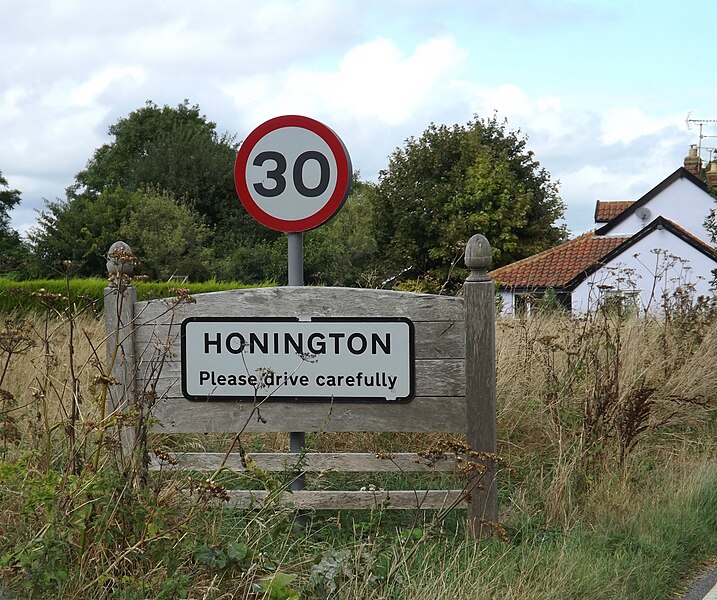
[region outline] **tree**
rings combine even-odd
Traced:
[[[397,274],[408,269],[412,278],[422,278],[432,290],[449,280],[471,234],[482,233],[491,241],[495,266],[501,266],[563,242],[567,234],[565,227],[555,224],[563,215],[564,206],[546,170],[540,167],[519,131],[511,131],[495,117],[486,120],[476,117],[465,126],[430,125],[419,139],[409,138],[402,149],[396,149],[390,157],[388,167],[380,173],[375,195],[375,226],[380,255],[384,256],[384,272]]]
[[[46,210],[42,211],[37,220],[37,226],[30,231],[29,236],[41,275],[51,275],[62,270],[63,262],[69,260],[75,264],[76,273],[81,276],[105,276],[106,270],[104,256],[110,245],[119,239],[119,231],[122,223],[130,216],[132,195],[130,191],[119,188],[111,189],[107,188],[96,197],[90,195],[77,197],[72,200],[59,200],[46,203]]]
[[[346,286],[365,285],[371,282],[371,264],[375,257],[376,247],[372,215],[373,205],[371,199],[373,185],[360,179],[355,173],[351,194],[337,215],[319,228],[306,232],[304,238],[304,267],[306,283],[313,284],[342,285]],[[247,283],[270,281],[285,283],[288,277],[286,236],[282,235],[272,240],[263,240],[253,244],[240,243],[229,251],[220,262],[219,273],[221,278],[238,280]]]
[[[21,192],[16,189],[10,189],[7,181],[0,171],[0,272],[4,273],[23,269],[23,264],[27,258],[28,252],[26,245],[22,240],[18,232],[10,227],[10,211],[21,203]]]
[[[76,175],[74,183],[67,188],[67,199],[48,202],[31,237],[38,262],[47,273],[61,260],[69,259],[82,262],[81,275],[103,275],[107,240],[117,240],[122,225],[127,225],[133,207],[127,204],[133,192],[151,189],[155,195],[167,194],[175,204],[182,206],[213,231],[212,236],[201,234],[195,239],[211,246],[211,252],[220,257],[228,256],[239,248],[255,249],[278,238],[279,234],[266,229],[256,222],[242,209],[234,188],[233,169],[237,148],[234,136],[217,132],[216,125],[201,114],[199,107],[185,101],[175,107],[157,105],[148,100],[145,106],[118,120],[107,130],[114,139],[96,150],[86,167]],[[181,214],[172,209],[174,219]]]
[[[377,246],[375,234],[372,197],[375,185],[361,180],[355,174],[351,193],[345,204],[336,216],[325,225],[306,233],[305,241],[306,255],[306,279],[311,283],[322,283],[328,285],[357,286],[365,286],[373,283],[374,276],[372,264],[376,258]]]
[[[30,233],[37,259],[46,266],[45,275],[60,269],[63,262],[70,259],[74,264],[76,274],[86,276],[102,276],[106,274],[105,255],[110,245],[123,237],[143,263],[144,272],[152,277],[164,279],[178,271],[195,279],[203,279],[210,276],[211,252],[209,248],[210,231],[198,215],[185,206],[175,201],[171,194],[154,190],[150,188],[132,191],[120,188],[106,189],[95,198],[80,196],[73,200],[50,202],[38,218],[38,227]]]
[[[203,281],[212,276],[213,253],[210,248],[211,229],[201,221],[198,216],[186,207],[177,203],[170,193],[147,190],[133,193],[132,204],[135,208],[120,226],[120,237],[129,244],[135,254],[142,262],[141,272],[156,280],[168,280],[172,275],[186,276],[192,281]]]
[[[115,139],[97,149],[85,168],[76,175],[74,184],[67,189],[68,199],[95,198],[104,190],[118,188],[133,191],[149,186],[171,193],[176,200],[201,215],[209,225],[216,226],[221,234],[225,230],[253,239],[265,237],[263,229],[244,211],[240,209],[233,182],[233,167],[238,146],[233,135],[218,133],[214,122],[208,121],[197,105],[190,106],[186,100],[174,108],[166,105],[161,108],[150,101],[109,127],[108,133]]]
[[[0,170],[0,231],[3,233],[10,233],[10,216],[9,212],[19,204],[21,200],[21,194],[19,190],[13,189],[9,189],[9,185],[7,181]]]

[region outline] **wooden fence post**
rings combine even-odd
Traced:
[[[488,274],[491,264],[491,248],[487,238],[477,233],[466,243],[465,264],[471,270],[464,287],[466,328],[466,356],[465,360],[467,427],[467,443],[473,449],[480,452],[495,453],[497,448],[496,401],[495,311],[494,285]],[[489,469],[484,475],[473,474],[471,483],[473,487],[468,512],[468,533],[471,538],[476,539],[490,535],[492,528],[485,523],[496,523],[498,518],[496,466],[492,460],[482,461]]]
[[[141,474],[142,461],[140,446],[142,419],[138,411],[142,410],[135,393],[135,375],[136,370],[134,346],[134,305],[136,301],[136,289],[129,281],[129,276],[133,270],[134,256],[129,246],[123,242],[116,242],[110,248],[107,255],[107,268],[110,275],[110,282],[104,291],[104,316],[105,320],[107,364],[111,381],[108,386],[106,414],[108,419],[114,417],[117,421],[121,445],[117,458],[120,469],[131,469],[135,477]]]

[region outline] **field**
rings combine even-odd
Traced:
[[[106,390],[104,327],[79,301],[47,297],[33,313],[8,313],[0,330],[0,582],[15,598],[209,598],[472,599],[671,598],[703,561],[717,554],[717,368],[717,312],[713,303],[671,305],[665,318],[637,318],[618,307],[578,320],[553,311],[498,323],[499,524],[492,537],[477,543],[466,540],[465,512],[329,511],[306,514],[304,528],[296,525],[294,513],[276,505],[253,511],[235,511],[220,502],[225,489],[252,484],[272,490],[287,485],[291,474],[217,472],[213,474],[156,472],[147,476],[118,464],[117,430],[135,424],[104,413]],[[308,436],[311,450],[420,451],[447,441],[439,436],[410,434],[321,434]],[[328,472],[308,481],[313,488],[414,488],[463,485],[457,475],[347,477]],[[148,436],[149,454],[171,450],[227,450],[227,436]],[[242,436],[245,450],[288,450],[286,435]]]

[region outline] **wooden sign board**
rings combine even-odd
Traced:
[[[465,282],[463,298],[367,289],[284,287],[228,291],[197,295],[194,302],[172,300],[136,301],[136,289],[117,274],[124,273],[124,264],[108,263],[114,281],[105,291],[105,316],[107,336],[107,362],[114,383],[108,389],[107,414],[130,414],[134,418],[120,422],[120,461],[123,465],[125,453],[139,473],[146,460],[146,417],[151,416],[155,431],[173,433],[208,433],[324,431],[437,432],[465,433],[469,448],[484,454],[477,458],[488,470],[472,472],[465,490],[384,491],[379,503],[396,508],[444,508],[446,502],[468,502],[468,526],[471,537],[479,539],[498,518],[494,455],[496,449],[495,322],[494,287],[487,273],[492,260],[489,242],[477,233],[468,242],[464,259],[471,272]],[[309,323],[292,329],[254,332],[254,344],[267,350],[276,342],[278,352],[282,331],[298,342],[299,333],[313,335],[317,354],[321,354],[321,339],[335,343],[336,355],[353,334],[348,353],[359,353],[373,344],[372,333],[377,333],[375,353],[392,345],[378,323],[401,323],[413,332],[411,391],[405,402],[390,400],[387,393],[381,402],[364,402],[361,397],[345,398],[343,402],[299,402],[280,397],[271,402],[257,393],[253,402],[215,402],[203,390],[199,398],[187,399],[189,379],[212,381],[211,364],[190,366],[196,356],[186,356],[189,344],[198,345],[205,356],[222,347],[230,354],[251,344],[251,329],[244,335],[233,327],[237,322],[278,320],[288,323]],[[350,491],[334,492],[293,490],[288,500],[298,506],[321,508],[372,508],[380,499],[372,492]],[[266,498],[266,491],[236,490],[236,506],[252,506]],[[230,323],[230,331],[202,330],[193,342],[187,336],[191,323]],[[317,329],[321,322],[353,323],[353,329]],[[354,454],[346,454],[345,471],[356,471]],[[387,359],[386,371],[406,368]],[[230,385],[215,373],[213,386]],[[314,384],[330,373],[313,372]],[[357,323],[371,324],[375,327],[357,328]],[[202,458],[204,468],[213,468]],[[420,460],[413,454],[410,464]]]
[[[413,322],[404,318],[333,318],[313,317],[307,321],[289,318],[194,317],[186,319],[181,323],[181,364],[182,392],[188,400],[207,401],[226,400],[252,402],[285,399],[289,401],[362,401],[401,402],[410,401],[414,394],[413,358],[414,350]]]
[[[153,414],[158,419],[157,432],[235,432],[246,426],[246,431],[409,431],[466,432],[465,386],[465,320],[463,298],[380,290],[338,288],[276,287],[198,294],[194,304],[181,304],[172,309],[164,299],[136,303],[134,316],[137,365],[136,389],[156,385],[157,404]],[[311,318],[329,319],[344,325],[365,322],[364,337],[372,331],[379,332],[390,323],[399,328],[391,337],[406,346],[406,328],[414,330],[413,359],[404,354],[402,363],[385,360],[381,369],[374,363],[349,367],[357,358],[352,355],[343,368],[346,374],[377,372],[408,378],[407,370],[413,366],[413,389],[406,391],[405,385],[392,402],[374,392],[352,395],[358,388],[340,387],[341,401],[303,402],[280,397],[264,402],[266,390],[257,389],[256,402],[261,402],[261,420],[254,417],[253,402],[216,402],[206,391],[212,383],[199,390],[182,385],[182,323],[191,330],[194,323],[221,322],[274,319],[280,317],[311,325]],[[192,361],[198,343],[202,352],[204,340],[201,327],[198,338],[183,339],[194,348],[186,360]],[[194,383],[199,384],[200,371],[213,370],[194,366]],[[155,377],[160,354],[166,350],[159,377]],[[225,394],[227,388],[219,385],[215,370],[216,393]],[[251,372],[262,365],[258,362],[241,373]],[[362,343],[356,338],[354,349],[359,350]],[[313,371],[314,384],[321,372]],[[320,358],[313,368],[320,369]],[[230,344],[240,341],[235,336]],[[189,377],[185,364],[185,379]]]

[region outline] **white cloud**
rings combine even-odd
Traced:
[[[5,122],[10,122],[19,117],[22,113],[22,105],[25,101],[27,97],[27,91],[23,86],[15,85],[4,92],[0,98],[0,123]]]
[[[477,92],[476,96],[476,100],[483,113],[491,113],[496,110],[501,114],[516,117],[523,117],[533,115],[537,107],[534,103],[523,90],[516,85],[512,84],[506,84],[492,89],[485,89]]]
[[[544,2],[518,0],[490,5],[462,0],[401,0],[360,2],[356,0],[232,0],[101,3],[84,0],[57,0],[41,4],[19,0],[4,0],[0,12],[7,29],[0,40],[0,54],[11,57],[0,74],[0,170],[23,194],[23,204],[14,222],[28,222],[41,197],[59,197],[99,145],[107,141],[106,127],[150,100],[175,105],[187,97],[223,130],[243,136],[263,121],[279,114],[300,113],[325,121],[345,140],[357,169],[371,179],[387,164],[386,156],[408,136],[419,136],[429,123],[466,123],[473,115],[507,117],[509,129],[522,129],[537,159],[562,183],[562,195],[569,207],[568,220],[574,230],[590,227],[594,200],[639,197],[680,165],[689,144],[696,142],[697,133],[685,131],[684,113],[701,108],[695,98],[711,98],[710,89],[675,85],[677,105],[662,105],[635,92],[627,95],[620,62],[604,72],[617,75],[595,84],[591,70],[545,62],[546,31],[559,35],[562,27],[593,20],[605,11],[582,2],[549,9]],[[502,23],[501,32],[521,30],[512,42],[480,49],[481,33],[492,40],[494,22]],[[512,67],[534,66],[540,79],[517,75]],[[598,87],[604,96],[596,100],[593,91]]]
[[[69,95],[69,104],[79,107],[90,107],[99,101],[101,97],[112,85],[123,85],[138,86],[146,81],[147,75],[143,67],[122,66],[104,68],[94,74],[73,89]]]
[[[601,141],[606,144],[628,143],[644,136],[656,133],[672,125],[681,125],[684,121],[684,117],[672,116],[658,118],[647,115],[640,109],[632,107],[622,107],[608,111],[602,118],[602,124]]]
[[[464,61],[465,54],[451,37],[442,37],[429,40],[417,46],[412,54],[406,55],[392,41],[382,38],[357,46],[346,53],[335,70],[314,70],[302,68],[293,68],[283,72],[240,79],[224,87],[224,91],[233,98],[235,105],[245,116],[244,121],[257,123],[276,114],[295,113],[308,110],[340,120],[366,120],[389,126],[397,126],[443,103],[452,85],[452,76]]]

